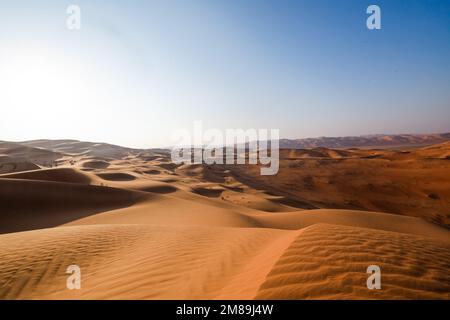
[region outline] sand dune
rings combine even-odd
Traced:
[[[121,225],[80,226],[48,229],[2,235],[0,250],[2,269],[0,298],[59,298],[108,299],[112,298],[129,299],[194,299],[235,298],[282,299],[317,298],[448,298],[448,265],[450,248],[427,238],[368,229],[319,224],[297,231],[283,231],[274,229]],[[78,291],[70,291],[65,288],[65,267],[75,263],[83,268],[83,289]],[[366,267],[372,264],[380,264],[383,274],[382,291],[371,291],[364,286],[367,278]],[[28,272],[30,264],[34,266],[32,273]]]
[[[90,184],[92,180],[90,177],[80,171],[73,168],[55,168],[53,169],[45,169],[28,171],[24,171],[17,173],[8,174],[0,175],[0,178],[18,179],[35,180],[47,181],[62,182],[73,183],[86,184]]]
[[[436,238],[443,242],[450,242],[449,232],[447,230],[418,218],[384,213],[350,210],[326,209],[318,209],[316,210],[306,210],[299,212],[291,212],[261,215],[256,218],[262,224],[260,226],[281,229],[291,229],[293,230],[305,228],[318,223],[324,223],[345,226],[350,226],[403,233],[425,236]]]
[[[131,181],[136,179],[136,177],[131,174],[119,172],[116,172],[112,173],[98,173],[97,176],[105,180],[112,181]]]
[[[120,225],[100,225],[92,226],[58,228],[6,235],[2,236],[0,255],[3,264],[11,265],[11,261],[17,261],[14,270],[2,267],[0,298],[31,298],[38,292],[42,298],[143,298],[174,298],[178,299],[213,298],[220,290],[254,255],[274,239],[283,236],[283,232],[274,230],[195,227]],[[81,265],[84,274],[83,289],[75,293],[65,289],[65,267],[67,263]],[[30,263],[34,264],[33,275],[27,271]],[[16,254],[5,256],[5,251],[10,252],[12,246]],[[24,285],[16,286],[16,281],[20,281]],[[71,248],[67,243],[75,243]]]
[[[343,150],[348,154],[344,157],[331,155],[329,151],[322,150],[320,157],[315,150],[280,150],[280,170],[276,176],[261,176],[259,166],[224,166],[214,169],[220,172],[227,168],[236,180],[251,187],[265,190],[272,194],[282,195],[289,199],[302,200],[305,204],[304,208],[312,208],[349,209],[392,213],[420,217],[448,228],[450,224],[450,163],[447,158],[450,151],[450,144],[444,143],[438,145],[412,149],[398,150]]]
[[[0,201],[2,205],[0,215],[0,233],[23,231],[57,226],[90,215],[115,208],[126,207],[138,202],[142,199],[151,196],[148,194],[140,193],[127,190],[69,183],[44,181],[0,178]]]
[[[257,299],[449,299],[450,279],[448,274],[450,257],[450,247],[427,238],[377,230],[321,224],[317,224],[303,230],[284,253],[269,273],[256,296]],[[382,290],[368,290],[366,286],[367,274],[364,272],[369,265],[379,265],[382,273]]]
[[[0,174],[10,173],[15,172],[19,172],[29,170],[34,170],[39,169],[41,168],[37,165],[33,163],[29,162],[20,162],[10,159],[12,158],[6,157],[1,157],[0,162]]]
[[[450,239],[445,212],[449,208],[447,144],[404,150],[333,150],[322,148],[307,150],[281,150],[281,167],[276,179],[254,175],[258,167],[183,165],[173,164],[165,151],[146,151],[68,140],[27,142],[24,148],[50,148],[48,161],[53,161],[54,152],[60,152],[56,167],[35,165],[30,159],[19,158],[37,167],[0,175],[0,299],[328,299],[449,299]],[[82,290],[67,290],[65,269],[74,263],[82,269]],[[379,265],[382,273],[382,290],[370,290],[366,287],[367,267],[372,264]]]
[[[39,169],[41,165],[50,166],[54,164],[56,160],[61,158],[65,155],[58,152],[54,152],[49,150],[25,146],[17,143],[5,142],[0,141],[0,174],[5,173],[17,172],[27,170]]]
[[[73,140],[35,140],[22,142],[20,144],[28,147],[41,148],[51,150],[54,152],[59,152],[72,155],[81,154],[86,156],[103,157],[118,159],[120,159],[132,153],[140,152],[141,150],[117,146],[105,143],[96,143]]]
[[[445,142],[443,143],[434,145],[423,148],[418,150],[414,150],[414,154],[422,157],[440,159],[444,159],[449,160],[450,158],[450,142]]]
[[[306,148],[310,149],[319,147],[330,148],[373,148],[377,147],[379,148],[414,146],[421,146],[440,143],[450,140],[450,133],[444,133],[440,134],[408,134],[386,135],[381,134],[375,135],[341,137],[324,137],[300,139],[280,139],[280,147],[287,149],[302,149]]]
[[[100,160],[90,160],[82,163],[82,167],[85,168],[100,169],[104,169],[110,166],[110,163],[106,161]]]
[[[17,143],[7,142],[0,142],[0,154],[9,156],[17,161],[22,161],[24,160],[32,162],[48,163],[62,157],[64,154],[59,152],[55,152],[50,150],[33,147],[28,146]]]

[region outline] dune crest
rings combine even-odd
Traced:
[[[258,166],[196,165],[173,164],[166,150],[138,150],[109,145],[66,140],[39,140],[18,144],[0,143],[4,154],[0,162],[0,227],[0,299],[449,299],[450,239],[446,211],[449,207],[448,143],[418,148],[395,149],[331,149],[316,147],[307,150],[285,149],[280,151],[280,171],[276,177],[260,177]],[[82,269],[82,290],[68,290],[66,268],[74,263]],[[366,268],[377,264],[381,269],[382,290],[368,290]],[[10,160],[16,167],[7,167]],[[29,150],[33,157],[24,156]]]

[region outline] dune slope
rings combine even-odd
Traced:
[[[20,144],[2,143],[3,159],[17,164],[14,170],[0,163],[0,193],[0,299],[450,299],[450,232],[448,228],[448,165],[448,143],[412,150],[334,150],[318,147],[308,150],[282,150],[280,173],[275,177],[254,176],[259,167],[181,165],[172,163],[167,152],[130,149],[111,145],[65,140],[38,140]],[[66,268],[77,264],[81,269],[81,290],[68,290]],[[369,290],[366,284],[370,264],[381,268],[381,290]],[[32,159],[26,156],[29,151],[38,158]]]

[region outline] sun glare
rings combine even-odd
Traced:
[[[43,54],[35,54],[19,53],[11,56],[2,67],[2,72],[0,76],[1,85],[4,91],[3,96],[7,107],[14,108],[16,112],[22,110],[29,112],[32,110],[38,111],[39,113],[52,112],[71,104],[75,100],[79,99],[82,92],[82,86],[83,80],[81,74],[75,65],[61,58]]]

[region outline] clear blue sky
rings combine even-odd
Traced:
[[[346,0],[324,1],[205,0],[195,1],[104,1],[82,0],[60,1],[0,1],[0,140],[19,140],[43,138],[71,138],[94,141],[102,141],[137,147],[152,147],[169,145],[172,130],[183,128],[190,129],[194,120],[202,120],[206,128],[279,128],[283,138],[299,138],[319,136],[340,136],[382,133],[422,133],[450,131],[450,0],[410,0],[372,1]],[[382,15],[382,29],[374,31],[366,28],[366,7],[371,4],[380,5]],[[66,9],[69,4],[78,4],[81,8],[81,31],[69,31],[66,27]]]

